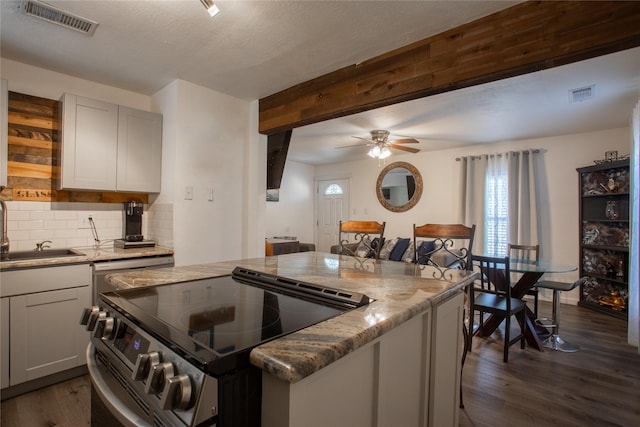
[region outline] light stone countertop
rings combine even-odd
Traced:
[[[318,371],[351,352],[367,344],[415,316],[428,310],[461,291],[476,278],[477,273],[455,270],[441,271],[435,268],[392,261],[380,261],[316,252],[304,252],[277,256],[125,273],[118,273],[107,276],[111,283],[120,289],[188,281],[230,274],[238,266],[308,282],[365,294],[374,299],[372,303],[254,348],[250,355],[251,363],[281,380],[294,383]]]
[[[123,249],[110,246],[106,246],[98,248],[92,247],[82,247],[70,248],[79,255],[60,257],[18,260],[6,260],[0,261],[0,270],[4,270],[24,268],[43,267],[70,264],[86,263],[100,261],[108,261],[122,259],[147,257],[165,255],[171,255],[174,253],[173,249],[157,245],[153,247]],[[46,248],[42,253],[46,253]]]

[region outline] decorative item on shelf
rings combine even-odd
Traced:
[[[607,201],[606,204],[605,217],[610,220],[614,220],[618,218],[618,213],[617,202],[615,201]]]
[[[625,271],[624,267],[623,262],[622,260],[619,260],[618,266],[616,274],[616,278],[620,280],[623,280],[624,276],[624,271]]]
[[[585,225],[585,230],[583,234],[583,244],[594,244],[597,240],[599,235],[599,231],[597,227],[593,225]]]
[[[609,296],[600,298],[600,304],[611,308],[617,311],[624,311],[626,307],[625,301],[618,290],[610,290]]]
[[[605,163],[612,162],[629,158],[629,155],[624,155],[620,157],[618,155],[618,151],[606,151],[605,154],[605,159],[595,160],[594,161],[595,164],[601,164]]]
[[[600,184],[601,187],[608,193],[613,193],[617,192],[619,187],[614,177],[609,177],[606,185],[601,183]]]

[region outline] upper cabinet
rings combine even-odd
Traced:
[[[162,128],[162,116],[157,114],[108,103],[71,94],[64,94],[62,98],[62,142],[58,183],[58,189],[68,189],[156,193],[160,190]]]
[[[6,187],[7,185],[8,137],[8,84],[6,79],[0,79],[0,187]]]
[[[118,114],[118,132],[117,173],[116,182],[118,191],[141,191],[155,193],[160,192],[161,168],[162,116],[157,114],[120,106]]]

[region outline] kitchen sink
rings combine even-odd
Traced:
[[[72,249],[44,249],[39,251],[37,250],[19,251],[9,252],[7,256],[1,260],[5,261],[12,261],[33,260],[65,257],[82,256],[83,254]]]

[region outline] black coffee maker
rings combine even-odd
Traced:
[[[124,234],[123,239],[128,242],[138,242],[143,241],[142,226],[143,204],[135,201],[131,201],[129,202],[125,202],[124,215]]]
[[[114,241],[114,246],[122,248],[134,248],[139,247],[154,246],[155,242],[143,239],[142,227],[143,203],[134,201],[124,202],[123,225],[123,238]]]

